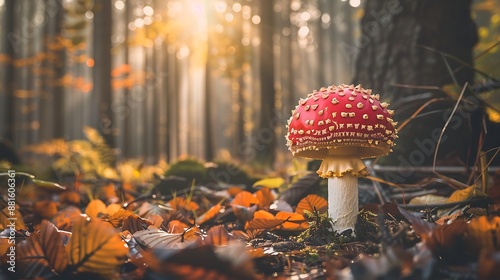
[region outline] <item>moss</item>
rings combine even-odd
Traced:
[[[258,179],[251,177],[244,169],[232,163],[225,161],[216,161],[213,166],[207,168],[208,176],[208,181],[211,183],[217,183],[232,184],[250,186]]]
[[[379,227],[375,222],[371,221],[378,216],[376,214],[365,210],[361,210],[358,214],[357,223],[356,221],[355,230],[356,236],[359,241],[377,241],[379,238]]]
[[[378,239],[379,233],[377,224],[371,221],[376,215],[368,211],[363,210],[359,212],[357,222],[355,226],[356,237],[352,236],[352,231],[348,230],[340,233],[333,230],[332,225],[332,220],[329,218],[327,213],[321,214],[317,212],[313,213],[305,211],[307,217],[311,220],[308,229],[302,232],[296,239],[299,242],[304,242],[311,245],[319,246],[329,244],[343,244],[358,241],[374,241]]]
[[[304,211],[306,215],[311,221],[308,228],[297,237],[297,242],[304,242],[311,245],[318,246],[334,243],[341,244],[355,241],[355,237],[352,236],[352,232],[348,230],[341,233],[335,231],[332,226],[332,222],[331,218],[329,218],[327,213],[321,214],[317,212],[312,213],[307,211]]]
[[[166,177],[171,176],[175,176],[185,178],[189,183],[194,181],[196,185],[206,184],[208,176],[207,175],[207,171],[203,163],[197,160],[193,159],[185,159],[187,160],[182,160],[172,164],[165,174]]]

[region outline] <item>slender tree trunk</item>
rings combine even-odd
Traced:
[[[95,0],[94,5],[94,15],[93,46],[94,60],[95,62],[93,70],[94,76],[94,89],[92,94],[99,101],[93,104],[99,104],[97,120],[93,120],[100,125],[101,132],[108,143],[108,144],[113,145],[114,140],[111,130],[104,130],[107,120],[111,121],[113,116],[111,108],[111,50],[112,18],[112,1],[106,0]]]
[[[12,93],[13,91],[13,64],[11,63],[14,58],[13,37],[7,35],[13,33],[14,10],[15,0],[7,0],[5,3],[3,15],[2,26],[0,27],[4,40],[1,41],[0,53],[5,59],[5,60],[0,67],[0,117],[2,120],[0,123],[0,139],[5,140],[13,141],[13,113],[11,104],[13,103]]]
[[[270,165],[273,163],[276,143],[276,137],[274,131],[273,120],[275,104],[274,74],[273,51],[273,7],[274,1],[264,0],[259,0],[261,21],[260,26],[261,30],[260,57],[260,63],[261,107],[260,122],[256,137],[257,141],[257,155],[256,159],[260,162],[266,165]]]

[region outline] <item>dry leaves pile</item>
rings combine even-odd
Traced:
[[[77,191],[58,191],[32,204],[19,202],[14,214],[16,219],[15,232],[10,226],[10,214],[5,207],[0,217],[0,251],[3,271],[0,276],[22,279],[133,279],[269,279],[296,277],[324,279],[370,279],[391,277],[420,279],[451,278],[457,275],[456,267],[469,267],[459,273],[468,277],[493,280],[499,274],[500,236],[500,216],[487,215],[486,208],[472,207],[467,203],[451,211],[444,209],[409,212],[401,205],[387,203],[372,212],[361,211],[356,228],[357,239],[331,231],[327,213],[328,203],[323,197],[303,191],[318,184],[318,179],[307,175],[286,190],[279,192],[285,181],[278,178],[264,179],[247,189],[236,187],[214,190],[201,186],[179,195],[173,190],[170,196],[153,191],[140,195],[121,195],[119,186],[112,187],[107,183],[98,198],[87,201],[88,197]],[[476,189],[469,188],[438,198],[419,196],[408,207],[436,203],[454,203],[485,196]],[[15,274],[10,270],[11,246],[15,246]],[[15,244],[9,243],[9,236],[15,236]],[[115,197],[123,197],[118,204]]]

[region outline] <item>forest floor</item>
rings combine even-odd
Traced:
[[[185,178],[173,176],[156,176],[153,184],[135,185],[112,180],[79,180],[67,188],[56,183],[39,180],[24,172],[4,172],[2,178],[3,211],[1,217],[0,251],[3,255],[1,276],[7,279],[119,279],[497,279],[500,274],[500,228],[499,205],[492,195],[486,195],[473,186],[456,190],[452,189],[453,180],[444,183],[433,180],[420,180],[417,187],[397,188],[381,184],[374,184],[368,179],[360,179],[360,210],[354,232],[335,233],[327,213],[327,202],[321,193],[326,188],[325,182],[312,171],[288,184],[279,177],[260,180],[249,186],[234,184],[221,185],[217,184],[191,185]],[[489,192],[495,194],[500,186],[494,186]],[[497,173],[494,182],[500,181]]]
[[[181,160],[171,165],[146,166],[136,160],[113,164],[113,153],[94,130],[86,130],[89,141],[76,140],[69,142],[55,140],[28,150],[39,157],[28,166],[13,166],[6,162],[0,162],[0,194],[0,279],[409,279],[500,279],[500,172],[492,173],[489,180],[479,180],[487,175],[476,171],[476,176],[453,178],[440,174],[423,174],[411,184],[395,184],[381,179],[381,173],[359,179],[359,213],[354,231],[335,232],[328,216],[327,180],[319,177],[314,171],[300,172],[289,178],[275,173],[272,177],[254,175],[243,167],[227,162],[205,163],[192,159]],[[487,182],[488,189],[481,187],[481,181]],[[460,183],[474,177],[471,184]],[[49,182],[38,178],[54,178]]]

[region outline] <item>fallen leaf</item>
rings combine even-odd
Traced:
[[[4,230],[10,226],[12,221],[8,219],[15,219],[15,229],[17,230],[26,229],[26,227],[22,214],[19,212],[17,204],[14,211],[9,210],[8,207],[4,208],[0,214],[0,223],[1,227],[0,230]]]
[[[147,229],[150,225],[154,224],[150,221],[146,219],[144,219],[136,215],[130,215],[123,220],[122,231],[127,231],[133,234],[138,231],[141,231]]]
[[[410,200],[408,204],[411,205],[422,205],[435,204],[439,204],[447,202],[448,198],[443,196],[428,194],[429,195],[424,195],[416,197]]]
[[[98,199],[97,199],[90,201],[86,208],[85,212],[90,218],[95,219],[99,218],[104,215],[107,214],[107,208],[104,202]]]
[[[215,246],[227,246],[231,240],[235,240],[235,238],[226,230],[224,226],[220,225],[218,226],[212,227],[207,233],[203,243],[204,244]]]
[[[219,214],[221,213],[221,210],[223,210],[223,206],[219,204],[215,204],[217,205],[212,206],[208,211],[201,215],[196,219],[196,223],[200,225],[202,225],[207,222],[213,219]]]
[[[40,226],[40,233],[33,233],[30,237],[16,245],[16,262],[18,266],[18,269],[25,278],[50,277],[54,277],[54,272],[59,273],[63,272],[66,268],[68,264],[68,258],[62,240],[61,236],[55,226],[46,220],[43,220]]]
[[[259,204],[259,208],[263,209],[265,208],[269,208],[274,201],[275,199],[275,197],[271,189],[267,188],[263,188],[254,193],[254,195],[259,201],[258,206]]]
[[[34,202],[33,207],[33,211],[39,216],[45,219],[50,219],[56,216],[58,212],[58,203],[54,201],[48,200],[44,200],[42,201],[38,201]]]
[[[115,227],[122,227],[124,220],[128,218],[130,216],[136,216],[133,212],[123,209],[120,206],[120,209],[112,214],[108,217],[104,218],[103,220],[110,223]]]
[[[449,203],[454,202],[458,202],[463,201],[469,199],[473,197],[481,196],[485,196],[487,195],[474,187],[476,186],[471,186],[464,189],[453,192],[451,196],[445,201]]]
[[[285,182],[285,181],[283,178],[279,177],[275,177],[273,178],[268,178],[260,180],[254,183],[252,187],[254,188],[258,187],[271,188],[269,189],[277,188],[281,187]]]
[[[304,215],[304,210],[309,211],[307,212],[313,213],[317,210],[320,214],[325,213],[328,211],[328,204],[327,200],[322,197],[319,196],[314,194],[310,194],[299,201],[295,212],[299,214]]]
[[[247,230],[260,229],[270,229],[275,228],[275,227],[280,225],[285,222],[285,219],[276,219],[274,215],[264,210],[259,210],[254,213],[254,215],[253,219],[249,221],[245,227]]]
[[[94,273],[106,276],[114,273],[117,268],[124,263],[127,257],[128,249],[125,243],[120,237],[116,229],[109,224],[99,220],[88,220],[83,217],[73,223],[73,233],[66,248],[67,253],[69,257],[69,264],[73,270],[80,273],[84,272],[89,273]]]
[[[281,230],[294,231],[299,231],[307,229],[309,227],[309,223],[308,223],[303,215],[298,213],[280,212],[278,212],[275,217],[276,219],[281,220],[285,220],[285,222],[279,226]]]
[[[470,250],[479,256],[480,251],[485,249],[491,251],[496,251],[500,250],[500,217],[497,216],[489,218],[485,216],[480,217],[471,219],[468,225],[468,229],[467,244]]]
[[[174,210],[184,209],[188,211],[195,211],[199,208],[198,204],[194,202],[181,197],[176,197],[172,199],[167,203],[171,206],[170,207]]]
[[[259,200],[254,195],[247,191],[243,191],[243,192],[238,193],[230,204],[231,206],[236,205],[247,207],[250,207],[254,205],[258,205],[259,204]]]
[[[168,233],[153,226],[149,226],[146,230],[138,231],[133,234],[133,236],[137,241],[138,243],[147,248],[164,249],[178,248],[182,248],[186,245],[184,242],[183,233]]]

